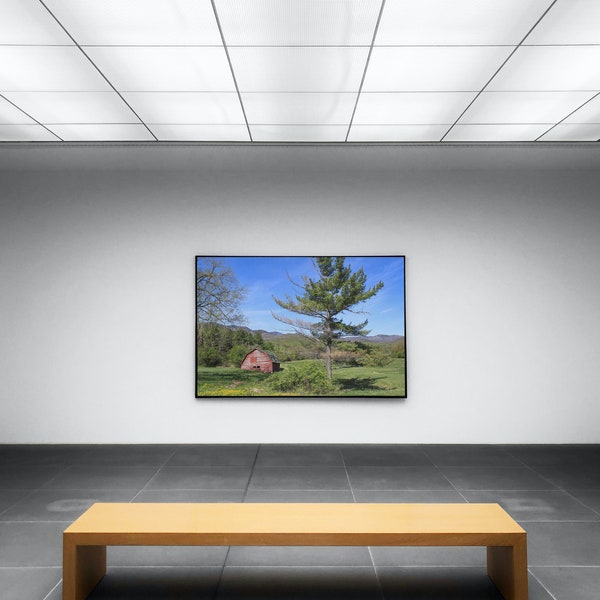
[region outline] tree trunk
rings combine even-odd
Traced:
[[[331,342],[328,342],[326,348],[326,368],[329,381],[332,381],[332,367],[331,354],[332,346]]]

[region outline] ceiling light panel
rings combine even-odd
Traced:
[[[61,139],[53,134],[42,126],[37,124],[33,125],[24,124],[16,125],[10,125],[0,124],[0,141],[5,142],[25,142],[48,141],[55,142]]]
[[[85,49],[92,60],[119,91],[236,91],[233,79],[224,49],[220,47],[94,47]]]
[[[0,98],[0,124],[33,124],[36,122],[17,107],[12,104],[7,100],[3,98]]]
[[[184,125],[174,124],[151,124],[152,131],[159,141],[195,141],[200,140],[212,142],[246,142],[250,141],[248,129],[245,124],[233,125],[222,124],[214,125],[207,124],[203,125],[188,124]]]
[[[85,57],[78,48],[62,46],[0,46],[0,92],[19,91],[110,91],[110,87],[104,79]]]
[[[5,45],[12,44],[25,44],[45,45],[72,44],[73,42],[39,0],[2,0],[0,7],[0,43]]]
[[[577,124],[575,123],[560,123],[541,137],[539,141],[559,142],[563,141],[582,142],[597,142],[600,138],[600,123]]]
[[[245,121],[237,93],[180,93],[158,92],[126,92],[122,95],[146,124],[244,124]]]
[[[50,126],[51,130],[59,136],[65,141],[155,141],[155,139],[145,126],[138,124],[126,124],[59,124]]]
[[[52,123],[126,123],[139,121],[123,100],[115,92],[13,92],[5,94],[7,98],[37,120],[45,124]]]
[[[232,64],[240,90],[256,92],[284,91],[293,92],[315,91],[342,92],[358,90],[363,75],[369,48],[342,47],[246,47],[229,49]]]
[[[514,91],[537,90],[553,91],[561,90],[596,91],[600,90],[600,69],[592,67],[600,63],[600,46],[525,46],[518,49],[490,84],[486,91]]]
[[[80,45],[217,45],[222,42],[210,0],[100,0],[94,1],[68,0],[45,0],[49,8]]]
[[[548,129],[548,125],[540,124],[479,124],[477,125],[455,125],[444,139],[444,141],[451,142],[493,142],[497,141],[514,142],[519,142],[534,141]]]
[[[600,44],[600,2],[596,0],[559,0],[555,4],[527,39],[526,44],[544,45],[548,44],[552,45],[561,44]]]
[[[268,45],[370,45],[372,40],[381,6],[383,0],[215,0],[218,15],[223,31],[225,41],[228,46],[236,45],[245,46]]]
[[[347,126],[340,125],[257,125],[252,127],[253,140],[259,142],[344,142],[347,134]]]
[[[579,109],[565,119],[565,122],[570,123],[600,123],[600,94],[596,94],[585,104],[581,105]]]
[[[438,142],[448,130],[451,125],[353,125],[347,140],[350,142]]]
[[[353,124],[359,125],[372,124],[376,125],[393,124],[447,124],[446,130],[460,115],[477,94],[475,92],[409,93],[367,93],[363,92],[360,96],[354,118]]]
[[[518,44],[551,3],[551,0],[501,0],[396,0],[386,1],[376,39],[376,45],[513,45]]]
[[[356,93],[242,93],[242,99],[250,125],[345,125],[349,123],[356,100]]]
[[[578,107],[591,98],[591,92],[485,92],[480,95],[461,119],[460,124],[495,123],[554,123],[561,120]]]
[[[378,47],[373,49],[366,75],[363,91],[479,91],[500,66],[510,53],[510,47]]]

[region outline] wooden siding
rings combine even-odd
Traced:
[[[280,370],[280,364],[274,355],[268,353],[260,349],[254,349],[246,355],[241,364],[241,369],[246,370],[253,370],[270,373],[275,372]]]

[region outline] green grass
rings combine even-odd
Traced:
[[[333,380],[336,390],[331,396],[352,396],[356,397],[373,396],[405,396],[405,359],[394,359],[391,363],[383,367],[350,367],[334,368],[333,375]],[[270,374],[242,370],[234,367],[199,367],[198,371],[197,388],[198,396],[278,396],[284,394],[275,394],[269,389],[268,384]],[[291,362],[282,364],[282,368],[295,364]]]

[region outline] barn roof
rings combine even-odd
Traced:
[[[247,356],[253,352],[256,351],[262,352],[263,354],[267,355],[270,360],[275,363],[280,363],[280,361],[276,355],[274,353],[266,351],[258,347],[257,347],[252,350],[245,355]]]

